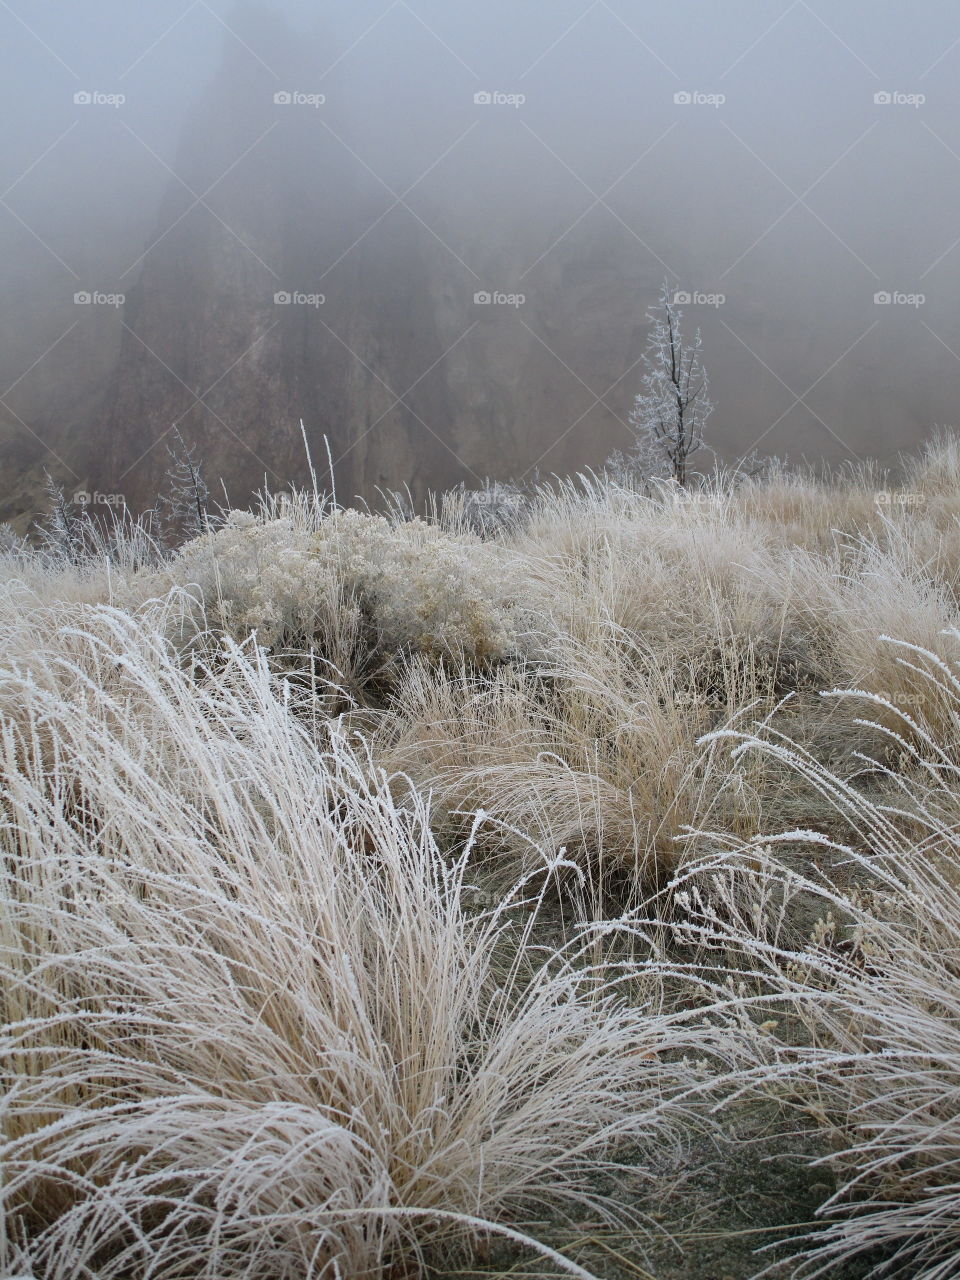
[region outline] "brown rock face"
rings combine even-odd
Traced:
[[[350,105],[332,95],[322,107],[274,102],[279,79],[244,49],[228,43],[222,67],[189,118],[156,229],[124,308],[121,349],[101,420],[91,428],[90,485],[125,497],[134,510],[151,507],[164,487],[174,424],[201,457],[215,499],[243,503],[260,487],[305,482],[308,473],[299,422],[303,418],[316,471],[325,483],[328,442],[339,497],[374,500],[378,489],[409,487],[417,501],[430,489],[493,475],[515,476],[538,464],[544,472],[574,469],[624,444],[630,382],[600,400],[634,358],[644,323],[624,285],[623,260],[631,251],[613,235],[577,237],[576,261],[557,253],[528,283],[522,277],[555,227],[559,236],[572,218],[543,188],[524,194],[525,154],[504,155],[500,140],[452,151],[433,182],[418,184],[415,200],[398,202],[383,156],[368,166],[363,154],[380,135],[389,85],[352,84],[369,122],[354,128]],[[252,12],[248,44],[284,70],[283,84],[311,86],[331,53],[302,47]],[[400,105],[397,143],[435,128],[435,155],[443,150],[442,120],[416,120]],[[476,303],[475,294],[482,292],[524,293],[524,303]],[[502,186],[480,180],[488,159]],[[503,172],[512,168],[517,182],[505,199]]]
[[[273,489],[307,474],[299,421],[305,420],[317,470],[326,469],[325,435],[337,464],[337,482],[349,493],[426,469],[417,416],[444,421],[443,387],[418,388],[405,409],[386,388],[402,384],[413,344],[428,352],[436,343],[418,243],[400,220],[361,256],[345,253],[361,228],[379,216],[369,183],[364,189],[339,138],[337,114],[321,122],[311,106],[274,102],[277,78],[244,51],[231,46],[217,77],[189,120],[153,244],[147,246],[140,277],[128,295],[120,357],[108,400],[105,448],[91,466],[96,488],[123,493],[135,509],[152,506],[163,486],[173,425],[196,447],[219,499],[221,478],[232,502],[244,501],[266,482]],[[294,83],[310,84],[312,59],[285,47],[273,50]],[[270,48],[261,30],[250,43]]]

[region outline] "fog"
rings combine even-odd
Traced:
[[[626,446],[650,310],[663,280],[681,297],[687,328],[701,327],[715,408],[707,433],[720,456],[732,460],[753,448],[794,458],[890,461],[941,425],[954,425],[960,342],[960,9],[944,0],[817,3],[531,0],[467,5],[444,0],[235,3],[224,0],[64,3],[16,0],[0,5],[4,63],[0,217],[0,517],[22,523],[34,512],[47,470],[70,491],[95,486],[150,506],[161,482],[173,425],[201,452],[211,481],[239,500],[258,485],[305,481],[301,417],[317,462],[329,452],[342,498],[407,485],[417,494],[434,485],[579,470]]]

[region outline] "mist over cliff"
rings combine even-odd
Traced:
[[[416,498],[438,485],[581,469],[626,445],[650,308],[664,279],[685,303],[687,324],[701,327],[715,403],[709,438],[724,458],[751,450],[833,460],[892,457],[955,416],[960,168],[956,77],[960,16],[943,0],[913,5],[846,3],[835,12],[801,0],[774,9],[758,0],[654,5],[645,0],[465,5],[429,0],[318,4],[159,1],[142,11],[101,0],[81,16],[67,4],[5,6],[0,18],[7,54],[0,258],[0,517],[22,523],[36,510],[46,470],[71,489],[119,493],[136,509],[153,504],[162,485],[174,425],[202,456],[216,495],[242,502],[255,488],[306,480],[301,418],[316,462],[325,468],[328,445],[341,498],[409,485]]]

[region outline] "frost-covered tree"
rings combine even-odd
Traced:
[[[668,475],[684,488],[691,475],[690,458],[705,447],[704,428],[713,407],[708,395],[708,378],[703,364],[701,335],[698,328],[691,341],[684,338],[681,325],[682,317],[665,282],[661,289],[659,307],[648,314],[653,326],[644,357],[645,372],[630,415],[630,423],[637,440],[628,461],[646,475]]]
[[[166,475],[168,491],[160,500],[164,518],[164,527],[167,534],[178,540],[189,540],[208,530],[209,526],[208,504],[209,491],[202,473],[202,463],[197,459],[195,447],[187,445],[178,427],[173,427],[174,446],[167,445],[170,462]]]
[[[46,472],[46,491],[48,499],[48,511],[35,522],[41,545],[45,550],[74,564],[78,564],[83,558],[85,550],[85,515],[74,512],[73,505],[67,499],[61,486]]]
[[[0,525],[0,555],[16,555],[24,551],[25,541],[15,531],[9,523],[3,521]]]

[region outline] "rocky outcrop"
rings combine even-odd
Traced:
[[[374,500],[378,489],[409,487],[417,500],[430,488],[525,472],[567,470],[599,459],[625,442],[624,420],[632,385],[615,386],[643,330],[624,283],[624,249],[617,236],[577,240],[577,256],[555,254],[529,282],[520,277],[538,257],[544,229],[527,199],[500,200],[495,216],[471,190],[477,171],[476,149],[451,156],[441,187],[425,190],[418,206],[405,207],[361,160],[348,102],[329,101],[321,108],[273,102],[279,80],[240,45],[228,42],[222,67],[188,119],[179,156],[139,278],[128,293],[120,354],[91,451],[91,486],[124,494],[132,508],[152,507],[163,487],[173,424],[197,447],[216,495],[241,503],[266,482],[272,489],[307,476],[300,426],[303,418],[317,471],[327,471],[326,437],[340,497]],[[266,61],[285,70],[283,84],[311,86],[331,50],[308,49],[269,21],[252,10],[245,21],[261,24],[244,43],[271,51]],[[566,229],[567,211],[541,189],[558,237]],[[521,305],[475,302],[481,292],[524,293]],[[367,100],[385,87],[369,84],[353,90]]]
[[[358,293],[361,266],[343,255],[369,197],[338,138],[337,114],[328,129],[308,107],[274,102],[278,78],[240,44],[229,41],[220,71],[190,117],[153,244],[148,245],[139,279],[128,298],[122,347],[107,406],[107,446],[94,474],[97,485],[124,492],[133,507],[152,506],[163,483],[172,424],[196,447],[212,482],[222,479],[233,501],[245,500],[266,482],[273,489],[306,474],[299,419],[306,421],[315,448],[326,435],[348,489],[358,485],[356,458],[349,447],[359,433],[352,409],[361,395],[368,414],[378,409],[377,393],[358,384],[357,365],[386,380],[392,361],[386,315],[364,307]],[[311,66],[319,60],[269,23],[269,30],[246,31],[246,44],[270,51],[265,61],[284,68],[291,85],[311,83]],[[424,288],[423,274],[408,253],[403,255],[406,290],[413,300]],[[421,331],[429,322],[429,307],[421,305],[415,320]]]

